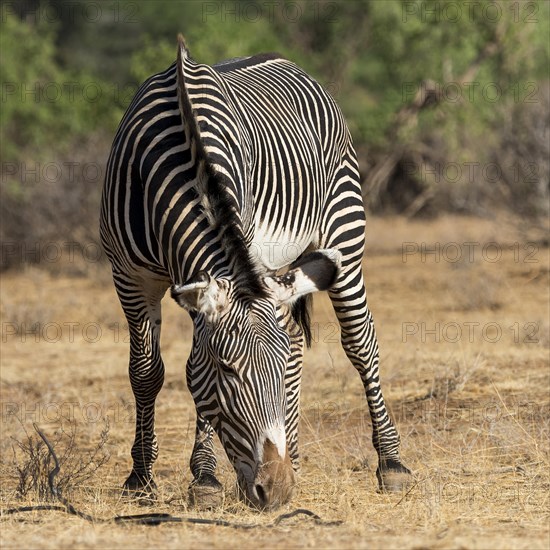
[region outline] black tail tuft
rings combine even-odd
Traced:
[[[312,303],[312,295],[308,294],[299,298],[292,306],[292,315],[295,321],[300,327],[304,335],[305,344],[308,348],[311,347],[312,337],[310,319],[310,314]]]

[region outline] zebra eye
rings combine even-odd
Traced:
[[[237,376],[237,374],[235,370],[227,363],[223,361],[219,361],[218,364],[220,369],[224,374],[233,376]]]

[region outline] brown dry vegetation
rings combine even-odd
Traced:
[[[343,519],[341,527],[318,527],[308,520],[291,520],[277,528],[242,531],[224,527],[180,525],[142,526],[94,525],[53,511],[1,518],[2,547],[9,548],[93,548],[97,547],[154,548],[228,547],[415,548],[549,548],[549,386],[548,249],[535,233],[520,231],[506,219],[496,222],[448,217],[429,222],[370,219],[368,228],[367,285],[381,347],[381,371],[385,395],[401,433],[403,460],[414,470],[417,482],[407,494],[387,495],[376,492],[376,457],[370,442],[370,423],[359,379],[339,347],[334,315],[325,295],[315,297],[315,344],[305,355],[300,442],[302,469],[294,499],[282,512],[305,506],[328,520]],[[144,512],[142,507],[120,500],[120,486],[130,468],[129,451],[133,436],[132,397],[127,375],[128,347],[123,317],[105,266],[88,266],[87,278],[70,278],[35,268],[2,277],[2,414],[1,509],[40,502],[31,492],[23,500],[16,498],[17,478],[13,464],[13,438],[22,439],[34,420],[53,438],[57,429],[75,421],[77,451],[84,459],[100,439],[105,417],[110,420],[109,459],[84,485],[70,490],[71,501],[79,509],[101,517]],[[166,299],[162,343],[167,373],[165,385],[158,401],[157,429],[161,451],[155,470],[161,498],[153,510],[266,525],[279,513],[259,514],[236,502],[233,473],[220,448],[220,477],[227,490],[223,509],[208,513],[187,509],[186,491],[191,476],[187,465],[193,441],[194,409],[184,381],[184,363],[190,348],[191,324],[182,311]],[[421,243],[440,243],[440,256],[421,255]],[[472,249],[475,257],[455,261],[457,247],[447,243],[457,243],[464,257]],[[39,335],[23,332],[36,322]],[[403,257],[403,243],[409,243],[410,254]],[[481,243],[468,249],[463,242]]]

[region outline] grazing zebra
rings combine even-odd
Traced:
[[[176,63],[142,84],[121,122],[110,153],[102,201],[100,227],[102,244],[112,265],[114,283],[128,322],[130,337],[129,375],[136,404],[136,431],[132,450],[133,468],[123,487],[133,494],[154,494],[152,466],[159,453],[154,429],[155,399],[163,383],[164,368],[160,352],[161,299],[171,285],[171,296],[190,313],[194,324],[193,346],[186,367],[187,383],[197,409],[196,438],[190,462],[193,479],[189,494],[197,500],[221,493],[221,485],[215,477],[214,432],[218,435],[236,472],[244,499],[260,508],[274,507],[289,500],[298,466],[297,434],[303,343],[311,340],[308,312],[309,293],[327,289],[341,327],[342,346],[363,380],[373,425],[373,442],[379,456],[377,476],[382,489],[397,489],[411,476],[399,459],[399,436],[387,412],[379,383],[377,342],[362,275],[365,219],[355,153],[347,126],[337,105],[325,90],[297,66],[274,53],[230,60],[211,67],[192,60],[180,35]]]

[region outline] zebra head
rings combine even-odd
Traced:
[[[301,297],[318,290],[325,290],[333,284],[337,276],[340,254],[333,249],[311,253],[299,260],[284,275],[264,277],[265,296],[253,297],[240,287],[238,279],[213,277],[202,271],[183,285],[172,286],[172,298],[191,313],[194,323],[193,347],[188,365],[188,385],[199,413],[214,427],[237,474],[240,488],[248,502],[260,508],[274,507],[289,501],[294,483],[294,473],[290,457],[285,425],[287,417],[288,366],[292,351],[288,328],[291,318],[288,306]]]

